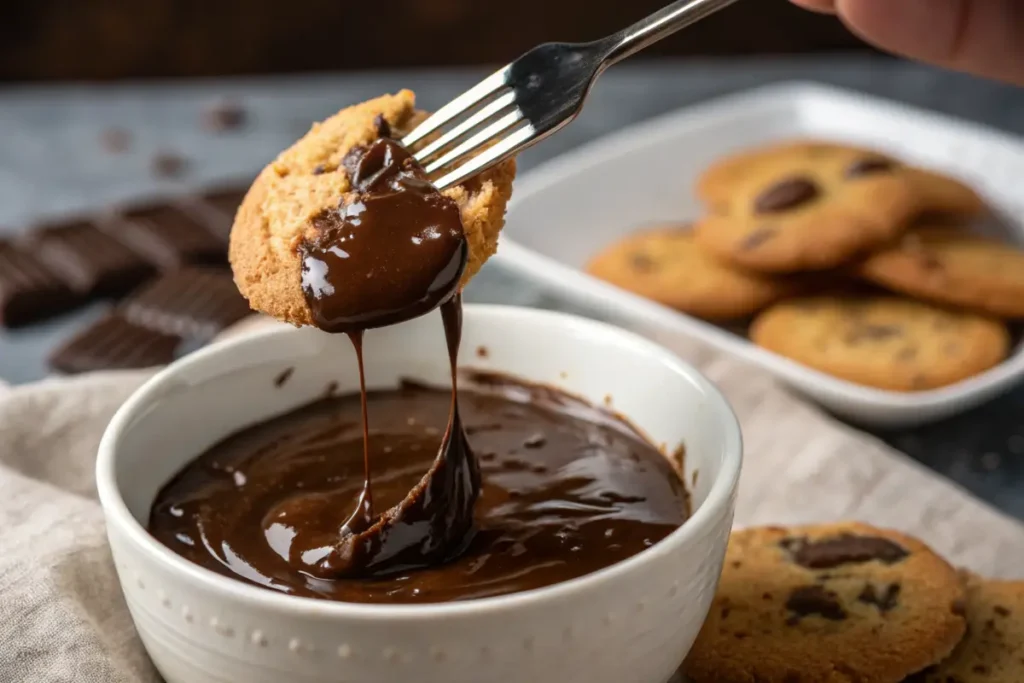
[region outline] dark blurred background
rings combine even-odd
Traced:
[[[391,0],[387,2],[340,0],[0,0],[0,81],[104,80],[325,71],[390,67],[416,67],[502,63],[539,42],[589,40],[617,30],[665,4],[667,0],[517,0]],[[799,10],[780,0],[746,0],[702,23],[700,31],[682,32],[645,52],[643,58],[671,55],[735,56],[861,50],[866,49],[834,20]]]

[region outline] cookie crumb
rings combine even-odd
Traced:
[[[100,142],[105,151],[114,154],[120,154],[129,150],[132,141],[131,134],[126,130],[122,128],[109,128],[101,132],[100,137]]]
[[[245,124],[247,116],[245,109],[237,102],[230,100],[221,100],[210,105],[204,110],[202,118],[203,127],[210,132],[218,133],[238,129]]]
[[[153,172],[157,177],[164,178],[175,178],[183,175],[187,167],[187,161],[181,156],[172,152],[159,152],[152,157],[151,167]]]
[[[276,376],[274,382],[275,386],[279,388],[286,384],[294,372],[294,367],[288,367]]]

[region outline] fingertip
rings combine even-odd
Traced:
[[[958,5],[960,0],[836,0],[835,7],[838,14],[851,31],[880,48],[920,59],[931,60],[940,59],[954,32]]]
[[[807,10],[819,13],[828,14],[834,14],[836,11],[836,0],[792,0],[793,3]]]

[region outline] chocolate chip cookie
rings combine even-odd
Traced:
[[[1009,351],[1010,339],[1005,325],[998,321],[971,313],[946,310],[921,302],[887,296],[821,296],[789,300],[776,304],[758,316],[751,325],[750,336],[756,344],[803,364],[843,379],[869,386],[896,391],[921,391],[952,384],[982,372],[1001,362]]]
[[[953,305],[1003,318],[1024,318],[1024,250],[971,233],[967,229],[938,225],[925,224],[917,226],[895,243],[870,255],[856,269],[865,279],[889,289],[940,303]]]
[[[314,323],[301,286],[302,260],[297,248],[303,239],[317,234],[314,219],[328,209],[338,207],[352,188],[352,173],[345,163],[354,149],[362,148],[381,137],[400,138],[428,116],[415,108],[414,93],[406,90],[345,108],[313,128],[291,147],[283,152],[260,173],[240,206],[231,233],[229,256],[239,289],[253,309],[300,326]],[[443,193],[458,205],[470,255],[461,281],[464,285],[495,251],[515,170],[514,161],[509,161]]]
[[[945,658],[965,633],[964,588],[955,570],[920,541],[893,531],[877,529],[857,522],[790,528],[767,527],[743,530],[732,533],[719,587],[708,617],[682,669],[696,683],[895,683]]]
[[[906,227],[911,218],[923,212],[969,216],[981,209],[981,201],[973,191],[955,180],[905,166],[893,158],[873,151],[822,142],[787,142],[743,153],[714,164],[698,181],[697,192],[711,214],[697,224],[696,236],[700,244],[733,264],[760,271],[779,272],[829,269],[897,237]]]
[[[799,286],[795,279],[760,274],[740,270],[722,263],[697,246],[689,229],[683,225],[640,231],[606,248],[592,259],[586,267],[587,272],[620,287],[681,311],[707,319],[723,320],[745,317],[781,298],[796,292]]]
[[[966,613],[968,624],[967,634],[949,657],[939,664],[909,678],[906,683],[1017,683],[1024,680],[1024,582],[987,580],[973,575],[964,575],[967,586]]]

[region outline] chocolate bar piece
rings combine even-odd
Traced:
[[[120,218],[101,225],[110,235],[161,268],[170,269],[193,263],[220,264],[226,262],[226,246],[191,213],[180,207],[170,204],[134,208],[124,213]]]
[[[134,294],[121,305],[121,313],[129,321],[139,326],[182,337],[204,340],[212,339],[218,332],[249,314],[249,305],[239,292],[229,272],[222,269],[193,267],[167,273]]]
[[[89,221],[78,221],[68,224],[44,226],[33,231],[28,235],[27,243],[31,249],[54,273],[67,282],[76,291],[88,297],[120,297],[132,290],[155,273],[153,266],[137,254],[102,231]]]
[[[235,188],[231,189],[224,189],[203,195],[203,199],[208,203],[220,211],[228,215],[233,219],[240,205],[246,194],[247,190],[243,188]]]
[[[0,240],[0,325],[11,328],[27,325],[68,311],[82,304],[82,297],[71,289],[69,285],[54,274],[31,251],[15,246],[9,242]]]
[[[50,356],[49,363],[53,369],[70,374],[109,369],[127,369],[144,368],[166,364],[172,361],[181,342],[179,337],[144,328],[133,324],[117,313],[112,312],[78,333]]]
[[[248,190],[235,188],[236,189],[223,189],[205,194],[202,198],[206,204],[216,210],[210,213],[216,214],[211,220],[211,228],[227,245],[233,221],[239,207]]]

